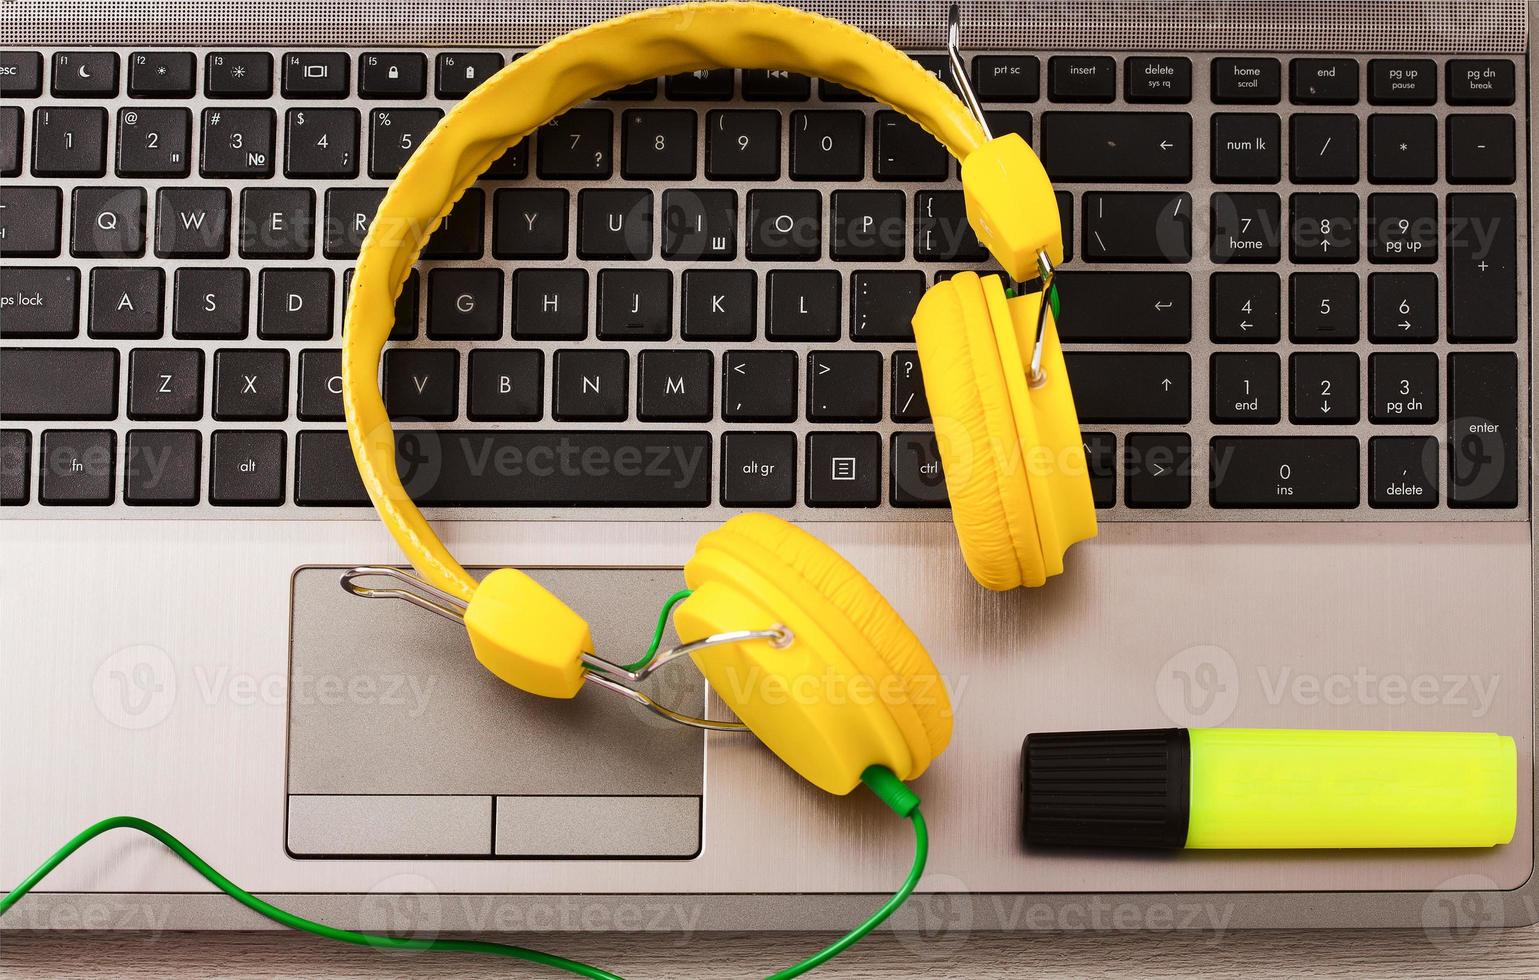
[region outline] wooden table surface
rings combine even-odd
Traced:
[[[1092,933],[980,934],[931,938],[881,931],[812,975],[821,978],[959,978],[963,980],[1026,977],[1142,978],[1155,977],[1299,977],[1414,978],[1539,976],[1539,929],[1483,930],[1455,939],[1431,939],[1419,930],[1308,932],[1276,930],[1212,934]],[[565,976],[510,960],[453,954],[399,953],[343,946],[311,937],[283,933],[31,934],[0,936],[0,976],[44,978],[106,977],[139,978],[361,978],[416,977],[517,979]],[[720,980],[762,977],[816,950],[827,937],[791,934],[628,935],[611,933],[520,936],[518,941],[601,966],[630,980],[661,978]]]

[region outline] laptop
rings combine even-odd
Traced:
[[[403,293],[382,376],[412,490],[468,567],[521,566],[574,604],[611,660],[639,655],[698,535],[734,512],[762,508],[802,524],[846,554],[887,595],[937,659],[958,714],[952,747],[918,782],[935,842],[919,898],[895,918],[924,958],[971,929],[1398,926],[1466,942],[1472,927],[1534,923],[1535,553],[1530,452],[1535,7],[1518,2],[1083,3],[965,4],[963,61],[995,132],[1017,131],[1037,148],[1055,182],[1065,237],[1062,328],[1101,526],[1045,588],[997,594],[976,587],[958,554],[908,318],[927,284],[987,262],[961,224],[956,166],[902,117],[838,86],[778,71],[713,71],[642,81],[571,111],[501,158],[452,213]],[[342,311],[363,232],[390,180],[447,109],[523,51],[640,3],[527,0],[369,3],[15,0],[0,7],[0,597],[4,606],[1,881],[16,882],[82,825],[121,812],[160,822],[246,889],[323,922],[392,931],[842,929],[862,919],[902,876],[912,842],[874,801],[815,793],[749,737],[684,730],[599,693],[545,702],[506,687],[475,663],[462,631],[405,603],[365,601],[338,585],[347,567],[401,563],[351,469],[337,390]],[[1502,732],[1517,740],[1520,808],[1513,842],[1481,850],[1111,853],[1028,849],[1022,842],[1021,744],[1030,732],[1218,726]],[[6,928],[247,928],[259,924],[151,842],[112,835],[89,846],[5,920]],[[801,3],[882,36],[946,79],[945,3]],[[595,445],[660,447],[655,471],[595,474],[559,464]],[[552,467],[514,477],[444,461],[512,445],[548,455]],[[720,712],[691,670],[656,676],[654,694],[680,710]],[[910,229],[893,242],[839,232],[895,216]],[[704,227],[703,255],[681,258],[676,237]]]

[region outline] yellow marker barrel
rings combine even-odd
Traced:
[[[1132,731],[1041,733],[1028,736],[1023,751],[1024,838],[1029,845],[1233,848],[1384,848],[1489,847],[1511,842],[1517,821],[1517,751],[1512,738],[1490,733],[1207,729],[1167,729]]]

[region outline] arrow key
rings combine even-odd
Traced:
[[[1136,508],[1187,508],[1191,501],[1191,481],[1190,477],[1191,445],[1189,436],[1183,433],[1131,433],[1126,437],[1124,452],[1124,497],[1126,506]]]
[[[1339,353],[1301,353],[1290,356],[1290,419],[1297,424],[1351,424],[1359,421],[1360,380],[1359,359],[1356,353],[1343,352]]]

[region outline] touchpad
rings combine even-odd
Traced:
[[[294,857],[694,857],[700,850],[704,755],[703,733],[671,723],[613,693],[589,685],[570,701],[532,696],[505,684],[476,662],[464,628],[401,600],[356,598],[340,587],[341,566],[299,568],[292,583],[286,847]],[[677,568],[533,568],[524,570],[586,618],[600,654],[621,663],[639,659],[653,633],[661,604],[682,582]],[[691,664],[681,663],[654,675],[638,687],[671,708],[703,715],[706,685]],[[670,626],[663,646],[678,642]]]

